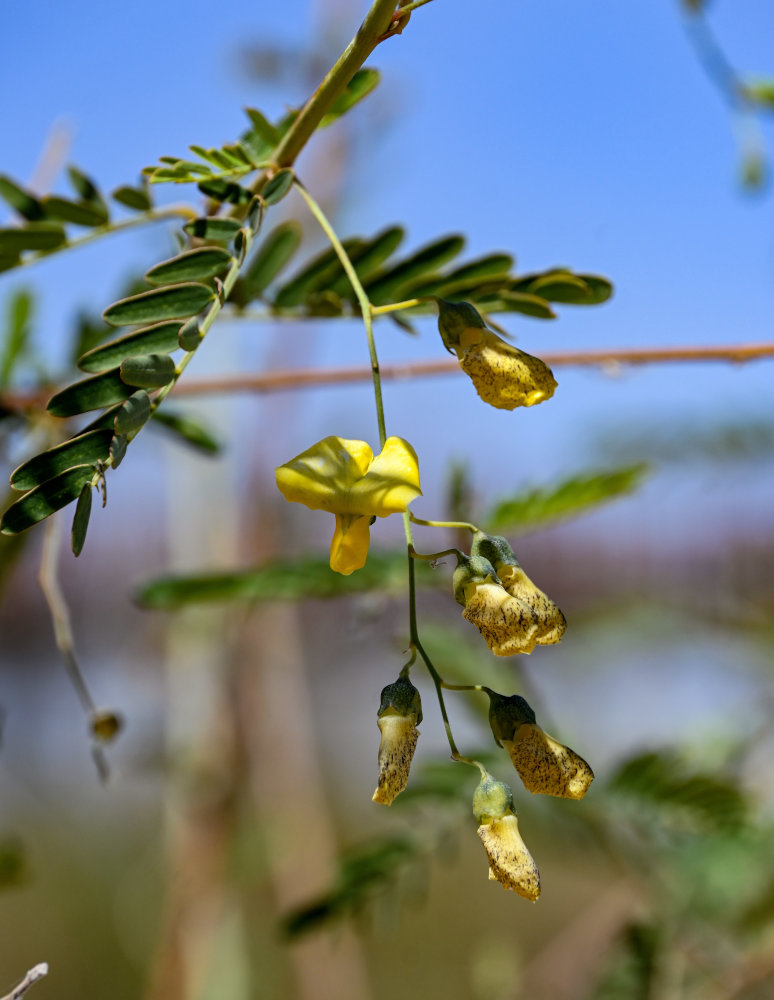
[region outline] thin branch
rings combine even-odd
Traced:
[[[0,1000],[19,1000],[26,992],[31,987],[39,980],[48,974],[49,968],[47,962],[42,962],[30,969],[19,984],[9,993]]]

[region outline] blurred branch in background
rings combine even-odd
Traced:
[[[1,999],[3,1000],[20,1000],[31,986],[48,974],[48,964],[44,962],[37,965],[28,971],[22,981],[8,994]]]

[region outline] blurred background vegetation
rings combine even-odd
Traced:
[[[42,959],[52,968],[34,995],[182,1000],[270,998],[380,1000],[389,996],[514,1000],[766,1000],[774,989],[774,802],[770,787],[774,578],[774,446],[768,360],[741,367],[717,363],[583,372],[559,368],[556,413],[481,414],[466,380],[453,376],[388,385],[387,406],[426,463],[422,517],[472,517],[508,535],[530,577],[562,606],[570,626],[561,646],[496,663],[459,615],[449,589],[452,566],[420,567],[420,630],[445,677],[527,696],[545,729],[589,759],[598,777],[583,803],[515,795],[522,833],[541,869],[544,894],[534,907],[490,883],[469,806],[476,774],[450,762],[431,687],[420,682],[426,711],[409,787],[388,813],[374,805],[379,690],[396,676],[407,640],[399,525],[380,525],[366,571],[341,584],[325,568],[328,520],[282,504],[271,468],[327,432],[367,438],[368,392],[359,386],[187,399],[182,411],[207,429],[197,448],[159,427],[109,483],[109,508],[96,516],[78,562],[63,550],[60,570],[82,668],[96,703],[121,714],[126,727],[104,751],[111,775],[101,784],[92,759],[89,729],[56,649],[48,611],[37,582],[44,528],[0,541],[0,908],[0,992]],[[0,452],[8,473],[51,433],[47,418],[18,403],[74,378],[73,359],[103,331],[94,316],[173,245],[158,233],[127,258],[117,257],[110,283],[84,311],[70,301],[55,343],[44,328],[46,282],[67,282],[51,263],[0,286]],[[316,320],[260,329],[243,323],[209,348],[207,373],[339,361],[357,325]],[[367,141],[375,120],[353,114],[306,161],[305,182],[325,189],[326,209],[350,219],[354,199],[337,181]],[[292,49],[263,40],[245,49],[242,84],[253,89],[313,84],[329,61],[318,45]],[[507,782],[516,776],[488,733],[483,695],[447,695],[457,740]],[[418,339],[391,332],[389,357],[441,356],[432,321],[420,319]],[[671,325],[669,315],[658,333],[662,343],[703,342],[704,330]],[[616,301],[605,307],[611,343],[633,343],[615,318]],[[589,253],[581,263],[617,276],[615,262]],[[770,287],[758,302],[762,330],[770,323]],[[436,535],[419,530],[419,545],[440,550]],[[644,281],[657,301],[658,273]],[[392,106],[376,103],[388,129]],[[360,11],[341,4],[353,24]]]

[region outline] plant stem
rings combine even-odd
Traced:
[[[451,548],[435,553],[419,553],[411,546],[409,550],[410,558],[426,561],[434,561],[442,558],[448,555],[455,555],[459,557],[463,554],[456,548]]]
[[[446,521],[425,520],[417,518],[412,514],[408,513],[412,522],[419,525],[440,528],[465,529],[469,530],[473,533],[479,530],[476,526],[468,522]],[[459,550],[448,550],[456,552]],[[423,559],[428,557],[419,557]]]
[[[432,0],[413,0],[413,2],[408,3],[400,7],[399,11],[401,14],[410,12],[428,3],[432,2]]]
[[[299,192],[330,242],[352,286],[359,304],[367,337],[379,432],[380,444],[383,449],[387,438],[379,363],[373,334],[372,307],[352,262],[332,226],[319,205],[300,181],[296,178],[295,183]]]
[[[372,306],[372,316],[382,315],[410,308],[423,304],[428,299],[419,298],[415,298],[396,303],[391,303],[379,306]]]

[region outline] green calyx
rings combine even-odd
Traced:
[[[420,693],[408,678],[400,678],[394,682],[388,685],[382,690],[380,707],[378,711],[378,719],[387,714],[414,717],[416,726],[422,722],[422,711]]]
[[[441,299],[436,299],[439,311],[438,329],[445,346],[451,354],[459,345],[460,337],[464,330],[472,328],[486,329],[486,324],[478,312],[471,304],[465,302],[454,303]]]
[[[521,725],[528,724],[532,725],[536,724],[536,715],[526,700],[519,695],[505,696],[486,688],[490,699],[489,718],[490,725],[497,745],[502,746],[501,740],[513,740],[514,735]]]
[[[509,786],[493,777],[487,772],[475,790],[473,798],[473,814],[479,824],[487,823],[494,819],[500,819],[509,814],[515,814],[512,792]]]
[[[497,569],[500,565],[519,566],[514,552],[506,538],[502,536],[492,536],[478,530],[474,535],[471,547],[471,555],[484,557]]]
[[[491,561],[481,556],[473,555],[469,557],[460,554],[458,558],[458,564],[453,575],[453,591],[455,599],[462,606],[466,605],[465,590],[470,584],[487,583],[500,583]]]

